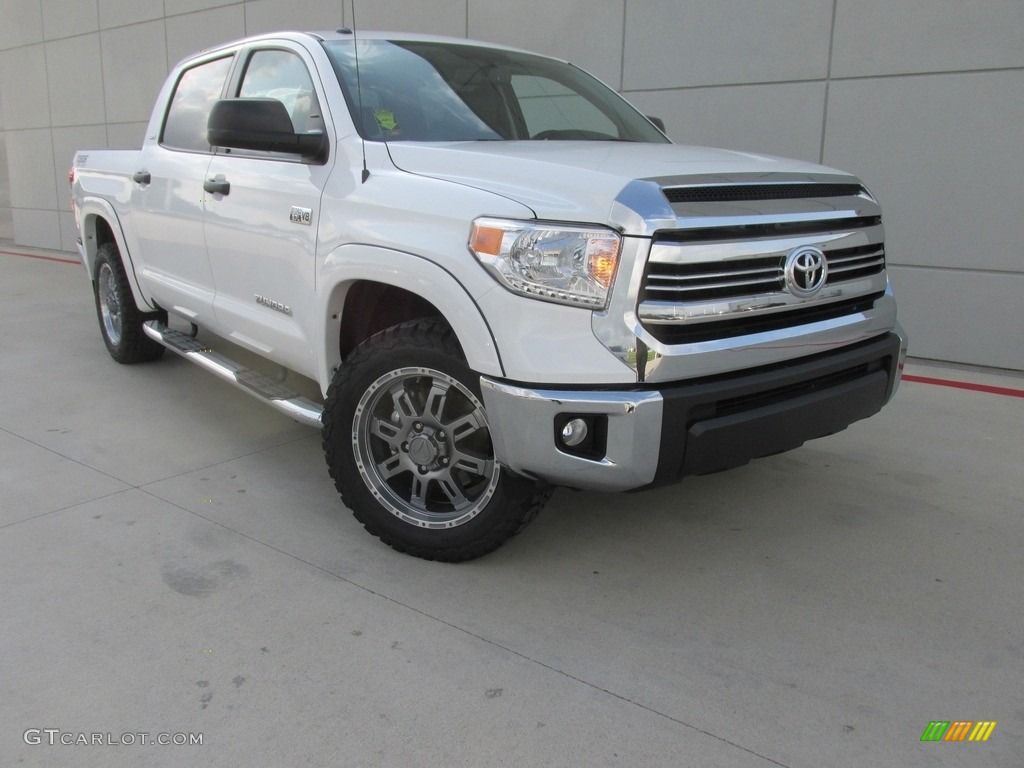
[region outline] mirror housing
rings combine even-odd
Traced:
[[[207,141],[213,146],[258,151],[280,152],[298,155],[304,158],[321,162],[326,159],[327,142],[326,135],[322,133],[296,134],[286,106],[280,100],[269,98],[218,99],[211,110],[207,124]]]
[[[663,133],[667,135],[666,131],[666,127],[664,122],[662,118],[648,115],[646,115],[647,119],[657,128]]]

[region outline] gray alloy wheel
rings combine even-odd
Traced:
[[[425,318],[395,325],[367,339],[349,355],[335,373],[324,407],[322,441],[328,468],[341,497],[366,530],[396,550],[426,559],[454,562],[476,559],[498,548],[532,522],[551,494],[551,489],[527,478],[510,475],[496,460],[479,384],[479,375],[468,368],[453,330],[440,318]]]
[[[104,263],[100,268],[97,278],[98,301],[100,317],[106,337],[116,346],[120,343],[122,334],[122,310],[114,275],[109,263]]]
[[[500,468],[494,460],[483,405],[468,388],[446,373],[426,368],[410,367],[387,372],[368,387],[356,407],[352,433],[353,448],[357,466],[371,492],[391,513],[408,523],[426,528],[452,528],[472,520],[489,502],[498,484]]]
[[[164,311],[143,312],[138,309],[116,243],[106,242],[97,249],[95,265],[94,296],[101,333],[105,344],[112,358],[120,363],[130,364],[154,361],[163,355],[164,347],[144,334],[143,323],[153,318],[166,323],[168,317]]]

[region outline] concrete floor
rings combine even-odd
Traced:
[[[559,492],[531,528],[491,557],[454,567],[398,555],[365,533],[339,502],[324,465],[317,431],[294,423],[171,354],[155,365],[124,367],[111,362],[101,342],[85,272],[74,265],[0,253],[1,398],[0,403],[0,756],[11,766],[320,765],[359,766],[1007,766],[1024,764],[1024,556],[1024,399],[906,381],[885,412],[842,433],[738,470],[635,496]],[[996,720],[998,724],[987,743],[921,743],[931,720]],[[911,365],[908,372],[1024,389],[1021,376]],[[143,745],[141,734],[202,734],[202,745]],[[55,744],[26,744],[27,729],[56,729]],[[82,735],[135,744],[61,745]]]

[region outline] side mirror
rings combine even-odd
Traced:
[[[327,137],[321,133],[296,134],[286,106],[280,100],[269,98],[220,99],[214,105],[207,121],[207,140],[213,146],[241,149],[289,153],[316,160],[324,159],[327,147]]]
[[[666,129],[664,121],[659,117],[651,116],[646,116],[648,120],[664,134],[666,133]]]

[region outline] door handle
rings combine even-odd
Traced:
[[[134,173],[132,177],[134,182],[141,184],[147,184],[151,183],[151,173],[145,170],[139,170]]]
[[[206,179],[203,184],[204,189],[207,193],[225,195],[229,194],[230,188],[230,183],[222,178]]]

